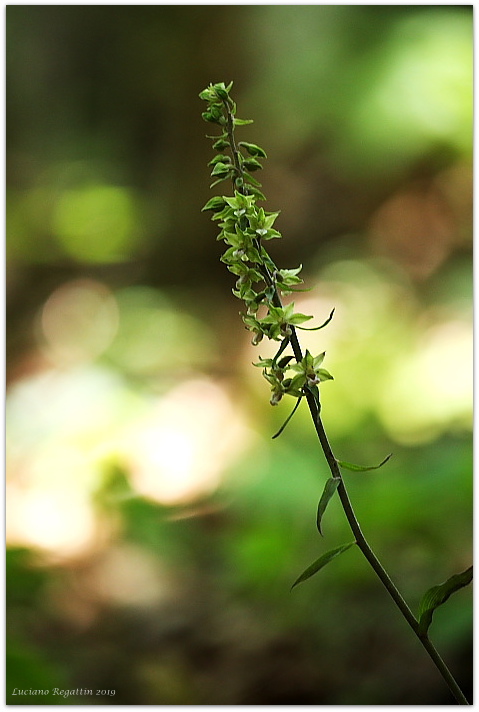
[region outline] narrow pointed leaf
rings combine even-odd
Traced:
[[[245,178],[245,180],[253,186],[260,188],[263,185],[247,171],[243,171],[243,174]]]
[[[277,364],[278,368],[285,369],[286,367],[289,363],[294,357],[293,355],[288,355],[283,357],[277,362]]]
[[[225,180],[230,176],[227,175],[223,177],[218,179],[215,181],[210,185],[210,189],[212,188],[221,182]]]
[[[319,330],[323,328],[328,324],[329,324],[333,317],[335,311],[334,307],[328,318],[320,326],[316,327],[303,327],[299,326],[298,328],[302,329],[303,330],[309,330],[313,331],[315,330]],[[310,291],[308,290],[294,290],[297,291]]]
[[[292,411],[277,433],[276,433],[272,436],[272,440],[278,437],[284,430],[294,415],[299,406],[300,403],[303,397],[299,397]]]
[[[343,468],[348,470],[360,472],[373,470],[378,469],[388,462],[392,456],[391,452],[382,462],[377,465],[373,466],[363,466],[351,463],[345,461],[337,460],[338,465]]]
[[[273,359],[273,363],[276,362],[280,355],[281,355],[288,345],[289,341],[289,337],[285,337],[282,342],[280,347]]]
[[[419,629],[421,634],[426,634],[429,627],[432,621],[434,611],[441,605],[455,592],[466,586],[471,582],[473,575],[473,568],[472,566],[459,574],[455,574],[442,584],[430,588],[425,594],[421,602],[419,610]]]
[[[318,504],[317,515],[317,526],[319,533],[323,536],[321,528],[321,521],[328,504],[335,492],[341,480],[337,477],[332,477],[327,480],[323,492]]]
[[[343,545],[324,554],[318,559],[301,574],[292,585],[291,589],[313,576],[328,564],[332,560],[353,546],[356,542],[355,541],[348,544]]]

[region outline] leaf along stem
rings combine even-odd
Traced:
[[[455,679],[426,633],[422,635],[419,630],[419,623],[406,602],[382,565],[367,541],[363,533],[353,508],[337,461],[334,455],[324,428],[316,400],[311,392],[307,392],[306,397],[308,405],[319,441],[330,470],[333,477],[340,480],[337,490],[346,518],[355,537],[357,545],[402,614],[416,635],[438,669],[456,700],[459,704],[468,705],[469,703]],[[294,326],[290,339],[294,354],[297,361],[301,361],[302,353]]]
[[[426,633],[420,632],[419,623],[401,594],[365,538],[351,503],[338,462],[333,453],[320,414],[320,405],[311,390],[305,388],[305,395],[313,422],[319,441],[333,478],[339,478],[337,490],[346,518],[359,548],[403,616],[427,652],[445,681],[458,704],[470,705],[451,672]],[[229,99],[223,99],[226,112],[226,129],[237,177],[241,179],[244,174],[234,135],[234,120]],[[264,263],[258,265],[265,282],[272,292],[272,304],[282,309],[283,305],[268,266]],[[291,333],[289,339],[296,361],[301,362],[303,355],[295,327],[291,325]],[[233,188],[244,195],[248,195],[248,189],[242,180],[238,186],[233,179]],[[260,252],[259,239],[255,244]],[[332,318],[332,313],[329,318],[322,327]]]

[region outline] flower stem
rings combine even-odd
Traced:
[[[320,412],[316,401],[312,393],[307,392],[306,397],[317,435],[332,475],[340,480],[337,490],[346,518],[355,537],[356,543],[366,559],[384,586],[403,616],[414,632],[436,666],[445,681],[458,704],[468,705],[469,703],[455,679],[428,636],[419,632],[419,623],[406,602],[375,554],[363,534],[349,497],[338,463],[334,455],[321,419]],[[302,353],[296,332],[293,327],[290,339],[295,358],[299,362],[302,358]]]
[[[333,477],[339,480],[337,490],[346,518],[355,537],[355,542],[403,616],[423,646],[441,674],[458,704],[469,705],[468,701],[448,668],[427,635],[420,628],[419,623],[399,591],[378,559],[364,536],[352,506],[341,472],[339,464],[332,451],[320,414],[321,407],[318,397],[305,385],[302,392],[306,398],[316,432],[325,457]],[[244,171],[242,160],[235,139],[234,103],[230,99],[224,85],[214,85],[221,89],[220,97],[224,108],[225,123],[223,122],[233,161],[232,172],[233,188],[244,196],[248,195],[249,191],[245,181],[247,175]],[[282,301],[270,268],[274,263],[270,260],[269,265],[264,261],[255,260],[255,264],[270,292],[270,304],[274,307],[283,308]],[[284,345],[289,341],[293,351],[295,360],[299,363],[303,360],[303,353],[294,327],[291,323]],[[261,253],[260,238],[255,238],[254,243],[259,256]],[[240,229],[247,228],[247,221],[244,216],[240,221]]]

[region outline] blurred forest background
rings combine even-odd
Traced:
[[[231,294],[233,279],[221,263],[216,227],[200,209],[209,198],[211,147],[198,93],[211,82],[233,80],[239,116],[255,121],[239,137],[263,146],[269,155],[261,178],[269,210],[282,210],[277,225],[285,238],[270,246],[280,267],[303,265],[307,291],[295,303],[320,324],[335,306],[335,317],[326,330],[302,334],[303,348],[327,352],[325,364],[336,379],[322,386],[324,422],[337,457],[372,465],[392,451],[394,458],[381,471],[347,474],[351,496],[366,535],[415,612],[425,590],[471,565],[472,548],[472,6],[10,6],[6,8],[7,76],[7,700],[12,703],[204,705],[451,704],[446,686],[358,551],[353,549],[290,594],[291,582],[320,554],[352,539],[337,501],[327,509],[322,540],[315,529],[316,508],[328,471],[304,406],[278,441],[270,439],[288,414],[292,401],[271,409],[267,385],[251,362],[268,354],[268,345],[253,347],[238,314],[241,305]],[[470,587],[456,594],[434,617],[431,636],[468,695],[472,688],[472,595]],[[115,690],[115,697],[12,697],[13,688]]]

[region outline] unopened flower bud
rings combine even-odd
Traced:
[[[223,100],[227,100],[228,98],[228,94],[224,86],[218,85],[214,85],[214,89],[216,94],[219,98]]]
[[[274,392],[271,397],[270,402],[271,405],[274,406],[278,405],[280,401],[282,398],[283,394],[278,392]]]

